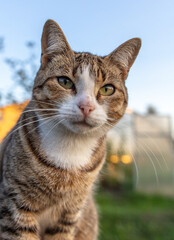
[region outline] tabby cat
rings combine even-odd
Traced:
[[[141,45],[141,40],[137,38],[127,41],[107,56],[101,57],[85,52],[74,52],[70,47],[60,27],[52,20],[48,20],[44,26],[41,43],[42,47],[41,66],[35,78],[31,100],[21,115],[16,125],[1,144],[0,163],[1,168],[0,177],[0,240],[96,240],[98,232],[97,214],[93,198],[93,186],[105,160],[106,148],[106,132],[113,127],[123,115],[126,109],[128,96],[125,84],[128,72],[138,53]]]

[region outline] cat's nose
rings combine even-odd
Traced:
[[[90,112],[94,111],[95,107],[95,105],[91,104],[92,105],[87,105],[82,104],[78,105],[78,106],[82,112],[85,117],[89,115],[90,113]]]

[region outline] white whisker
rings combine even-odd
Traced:
[[[159,147],[154,140],[149,134],[145,133],[140,133],[143,135],[147,137],[149,137],[149,140],[150,138],[152,142],[158,151],[161,156],[164,163],[167,169],[169,169],[165,158],[164,157]],[[153,150],[150,150],[151,152],[155,157],[155,158],[160,166],[161,166],[161,165],[158,159],[154,153],[154,152],[151,151]],[[122,122],[119,122],[124,125],[122,126],[127,126],[127,124]],[[118,127],[117,125],[116,128]],[[145,143],[144,144],[147,146]],[[149,146],[148,148],[150,149]]]
[[[41,121],[49,118],[53,118],[52,117],[48,117],[44,119],[40,119],[40,120],[39,119],[35,121],[32,121],[28,123],[24,124],[16,129],[13,130],[15,131],[10,132],[7,136],[7,138],[12,135],[12,134],[18,130],[23,127],[31,124],[39,121],[42,120]]]
[[[106,124],[112,127],[114,127],[116,126],[109,123],[107,121]]]
[[[49,132],[48,130],[48,132],[44,137],[42,140],[43,142],[46,137],[47,136],[48,136],[51,131],[62,122],[66,119],[63,119],[61,120],[55,124],[54,125],[50,130]]]
[[[48,119],[42,119],[40,120],[44,120],[46,121],[40,124],[36,127],[30,131],[24,136],[26,136],[30,133],[32,132],[41,126],[49,122],[50,120],[50,122],[54,120],[55,117],[56,119],[57,115],[55,115],[55,116]]]
[[[59,110],[55,109],[47,109],[43,108],[45,109],[30,109],[22,112],[21,114],[29,112],[33,112],[42,111],[56,111],[56,112]]]
[[[147,156],[151,163],[153,167],[156,179],[157,183],[158,184],[159,184],[159,180],[157,170],[154,162],[152,158],[141,143],[140,144],[139,142],[140,146]],[[135,143],[136,143],[134,139],[132,139]],[[136,146],[138,150],[137,143],[136,145]],[[151,153],[152,153],[152,152],[150,149]],[[117,127],[118,129],[118,126]],[[154,153],[153,154],[154,156]],[[159,161],[158,162],[159,164]]]
[[[167,162],[162,153],[159,147],[156,143],[152,137],[150,137],[150,135],[146,133],[144,133],[142,134],[150,138],[153,143],[157,149],[163,160],[164,164],[165,164],[167,169],[169,169],[168,164],[167,166]]]
[[[58,114],[54,114],[54,115],[50,113],[45,113],[47,114],[41,114],[40,117],[47,116],[54,116]],[[25,119],[19,121],[21,122],[19,123],[23,122],[27,121],[27,120],[35,118],[34,116],[31,116]]]
[[[30,100],[30,102],[34,102],[46,104],[51,106],[58,107],[58,104],[54,104],[49,102],[37,100],[32,99],[34,100]],[[50,99],[50,101],[51,101],[51,100]]]
[[[148,157],[149,159],[152,164],[156,178],[157,184],[159,184],[159,180],[157,172],[156,167],[153,161],[153,160],[149,154],[142,145],[140,147],[142,148]]]

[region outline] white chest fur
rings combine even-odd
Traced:
[[[73,134],[68,134],[64,132],[61,128],[57,128],[50,132],[49,126],[45,126],[47,125],[46,123],[44,127],[41,127],[41,131],[42,141],[41,147],[47,155],[48,156],[48,160],[56,166],[65,169],[79,168],[85,166],[90,160],[92,153],[95,148],[97,144],[97,140],[95,137],[91,137],[81,136]]]

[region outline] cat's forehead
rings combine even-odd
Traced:
[[[102,58],[91,54],[89,53],[75,53],[74,63],[73,70],[73,74],[74,76],[81,75],[88,75],[96,79],[101,79],[99,80],[104,81],[106,77],[106,72],[107,72]]]

